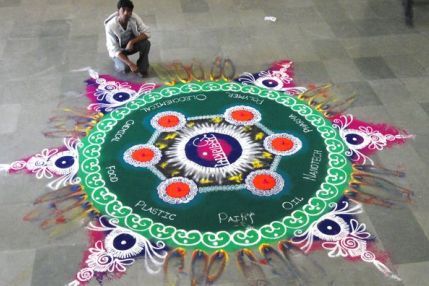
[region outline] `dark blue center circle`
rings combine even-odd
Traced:
[[[266,79],[262,81],[262,83],[264,86],[272,88],[278,86],[278,82],[276,80],[272,79]]]
[[[242,154],[242,148],[239,142],[231,136],[224,134],[214,132],[212,133],[203,133],[193,137],[185,144],[185,151],[187,158],[197,164],[205,167],[216,168],[226,167],[239,159]],[[209,153],[207,159],[200,155],[203,153]],[[229,145],[228,150],[224,150],[225,144]]]
[[[124,251],[132,248],[136,243],[136,238],[133,236],[129,234],[125,233],[117,235],[114,239],[113,242],[113,244],[114,248],[119,250]]]
[[[364,138],[360,135],[351,133],[345,136],[346,140],[349,144],[355,145],[359,145],[363,143],[364,142]]]
[[[128,100],[130,98],[130,94],[125,92],[118,92],[113,95],[113,99],[117,101],[118,102],[122,102]]]
[[[63,156],[59,158],[55,161],[55,166],[63,169],[71,167],[75,162],[75,160],[73,156],[67,155],[68,156]]]
[[[333,220],[327,219],[325,219],[317,225],[317,227],[321,233],[323,233],[327,235],[336,235],[340,233],[341,231],[341,227],[338,223]]]

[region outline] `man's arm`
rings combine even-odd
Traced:
[[[105,28],[106,38],[106,46],[110,57],[116,57],[120,53],[121,49],[119,45],[119,41],[116,36],[110,28],[111,27],[106,26]]]
[[[136,21],[137,31],[140,35],[143,34],[145,34],[147,38],[150,38],[151,34],[149,26],[146,25],[138,15],[134,14],[133,15]]]
[[[141,41],[148,39],[147,35],[144,33],[141,34],[131,40],[127,43],[126,50],[132,50],[135,44],[136,44]]]
[[[132,17],[133,19],[131,20],[135,21],[136,29],[135,33],[136,33],[135,38],[130,41],[127,45],[126,50],[131,49],[135,46],[134,45],[141,41],[148,39],[151,35],[150,30],[148,26],[144,24],[140,17],[137,14],[133,13]]]

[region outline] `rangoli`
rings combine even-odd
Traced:
[[[91,101],[88,113],[70,116],[76,123],[61,147],[46,149],[32,156],[1,167],[10,173],[24,171],[49,180],[48,186],[55,191],[40,196],[36,204],[49,203],[49,209],[41,213],[39,208],[25,216],[27,220],[42,220],[41,227],[48,229],[78,221],[88,227],[92,235],[90,246],[84,255],[82,267],[69,285],[85,285],[91,280],[124,273],[137,259],[143,259],[147,270],[154,274],[164,269],[168,281],[171,262],[175,260],[180,266],[174,271],[184,271],[184,252],[191,251],[191,281],[212,283],[220,277],[231,255],[236,255],[239,268],[245,276],[250,266],[245,261],[258,261],[250,248],[258,247],[268,262],[281,261],[295,279],[303,280],[305,275],[288,260],[288,252],[295,251],[310,252],[317,244],[327,251],[330,257],[358,258],[373,265],[388,277],[399,279],[369,247],[372,237],[355,217],[362,211],[361,202],[386,206],[410,200],[412,192],[393,183],[386,177],[405,175],[375,165],[370,155],[392,145],[402,143],[411,136],[391,126],[365,123],[344,112],[354,97],[341,100],[331,97],[328,86],[305,88],[294,85],[291,60],[276,62],[266,70],[255,74],[245,73],[233,80],[231,73],[222,76],[222,60],[216,59],[209,80],[205,80],[203,68],[181,66],[176,78],[170,75],[164,86],[148,83],[141,84],[124,82],[91,70],[86,92]],[[223,64],[233,67],[232,60],[224,60]]]

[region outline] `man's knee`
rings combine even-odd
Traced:
[[[142,45],[146,47],[150,47],[151,46],[151,42],[147,39],[142,41],[141,40]]]
[[[150,41],[146,39],[147,40],[140,41],[138,44],[138,50],[141,52],[145,52],[149,51],[151,45]]]

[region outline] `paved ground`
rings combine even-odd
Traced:
[[[328,259],[325,252],[315,256],[324,264],[326,275],[315,284],[324,285],[333,280],[335,285],[428,285],[429,251],[429,201],[428,197],[429,175],[429,6],[417,6],[415,16],[415,29],[404,27],[400,0],[158,0],[135,0],[135,10],[153,30],[151,59],[152,63],[165,63],[174,60],[190,61],[193,57],[209,63],[216,55],[228,56],[236,63],[240,71],[258,71],[274,60],[289,58],[296,61],[296,77],[299,84],[330,82],[337,84],[345,92],[355,92],[361,96],[351,112],[363,119],[392,123],[417,135],[416,139],[404,147],[396,148],[382,153],[376,160],[387,165],[408,170],[408,177],[399,183],[414,189],[417,204],[393,210],[368,207],[361,219],[379,239],[379,247],[383,248],[391,255],[393,266],[403,279],[402,284],[385,279],[373,266],[362,263],[349,263],[339,259]],[[95,0],[0,0],[0,163],[9,162],[34,153],[45,147],[59,145],[62,140],[44,138],[41,132],[60,101],[84,101],[75,95],[84,92],[85,73],[72,73],[71,70],[90,66],[102,73],[114,74],[104,45],[103,19],[114,10],[115,1]],[[21,216],[31,208],[31,202],[42,192],[45,182],[37,181],[31,176],[0,176],[0,285],[62,285],[73,278],[86,243],[84,231],[79,231],[60,240],[52,240],[36,226],[22,221]],[[140,264],[132,267],[128,275],[121,280],[106,283],[106,285],[161,285],[162,277],[147,275]],[[247,285],[231,260],[228,273],[223,276],[219,285]],[[271,285],[288,285],[272,274]],[[263,16],[276,16],[277,22],[265,22]],[[185,274],[182,285],[190,285]]]

